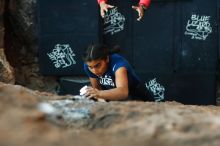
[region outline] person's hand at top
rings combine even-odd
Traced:
[[[132,8],[138,12],[138,16],[137,21],[139,21],[143,18],[145,10],[146,10],[146,6],[142,5],[144,4],[140,4],[137,6],[132,6]]]
[[[100,13],[102,18],[104,18],[106,12],[108,12],[108,9],[115,7],[113,6],[108,4],[103,0],[104,1],[100,1],[99,6],[100,4]]]
[[[137,20],[139,21],[143,18],[144,14],[144,11],[149,7],[151,0],[140,0],[139,3],[139,5],[137,6],[132,6],[132,8],[138,12],[138,16]],[[106,12],[108,12],[108,9],[113,8],[115,7],[112,5],[107,4],[107,1],[109,0],[97,0],[98,4],[99,4],[100,8],[101,17],[104,18]]]
[[[138,12],[138,16],[137,21],[139,21],[143,18],[145,10],[149,7],[151,0],[140,0],[139,3],[139,5],[137,6],[132,6],[132,8]]]

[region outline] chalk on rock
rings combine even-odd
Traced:
[[[76,95],[72,98],[75,99],[79,100],[82,99],[86,99],[86,97],[82,95]]]
[[[37,106],[38,110],[46,114],[56,114],[59,112],[55,109],[57,108],[54,108],[51,104],[47,103],[39,103]]]

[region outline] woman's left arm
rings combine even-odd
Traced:
[[[128,81],[127,70],[125,67],[120,67],[115,73],[115,78],[116,88],[111,89],[107,90],[100,90],[92,88],[88,88],[87,90],[87,94],[89,98],[93,97],[96,98],[100,98],[108,100],[122,100],[127,98],[129,93],[128,85]]]

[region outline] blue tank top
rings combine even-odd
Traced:
[[[119,68],[124,67],[127,69],[128,82],[129,92],[130,90],[135,88],[140,84],[140,80],[136,74],[134,70],[131,66],[127,60],[118,54],[113,54],[109,56],[109,65],[107,71],[100,77],[97,76],[90,71],[87,64],[85,62],[84,65],[84,69],[87,75],[92,78],[96,78],[100,84],[103,90],[109,89],[116,88],[115,79],[115,73]]]

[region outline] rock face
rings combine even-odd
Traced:
[[[7,59],[14,69],[15,74],[15,78],[16,84],[22,85],[28,87],[32,89],[36,89],[42,91],[47,91],[54,92],[57,85],[56,77],[45,77],[41,76],[39,72],[38,57],[38,53],[37,30],[37,23],[36,0],[6,0],[5,5],[5,27],[6,31],[5,38],[5,51]]]
[[[5,3],[4,0],[0,0],[0,48],[3,48],[4,34],[4,25],[3,22],[4,24],[3,16]]]
[[[4,0],[0,0],[0,81],[7,83],[9,83],[14,84],[15,81],[13,69],[12,68],[9,64],[5,56],[4,49],[4,39],[5,29],[3,20],[3,16],[4,10],[5,2]]]
[[[118,145],[135,146],[133,145],[144,146],[148,145],[155,146],[161,145],[166,146],[174,145],[177,146],[207,146],[205,145],[218,146],[220,143],[220,135],[219,131],[220,125],[220,107],[208,106],[187,106],[173,102],[166,103],[131,102],[96,102],[89,100],[73,100],[74,96],[57,96],[52,94],[29,90],[24,87],[0,83],[0,132],[0,145],[29,145],[33,146],[46,145],[62,145],[69,146],[75,145],[82,146],[86,145],[99,146],[107,146]]]
[[[13,69],[9,64],[6,59],[4,52],[4,50],[2,49],[0,49],[0,81],[2,82],[14,84],[15,82],[14,74]]]

